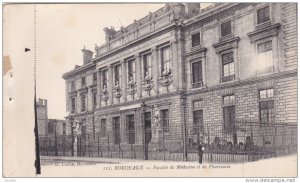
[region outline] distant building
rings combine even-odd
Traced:
[[[59,136],[66,135],[70,135],[71,133],[71,128],[70,123],[66,124],[66,120],[50,119],[49,118],[48,125],[48,136],[53,136],[55,135],[55,131],[56,131],[56,135]]]
[[[47,100],[45,99],[38,99],[37,104],[37,116],[38,128],[38,132],[39,136],[45,136],[47,135],[48,127],[48,115]]]
[[[37,104],[37,114],[38,128],[38,132],[39,136],[54,136],[55,134],[55,130],[56,128],[56,133],[58,136],[63,135],[67,135],[71,134],[71,128],[70,124],[68,125],[65,120],[53,119],[48,119],[48,111],[47,100],[45,99],[38,99]]]

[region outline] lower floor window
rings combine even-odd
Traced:
[[[133,114],[131,115],[127,115],[127,119],[126,123],[127,122],[126,126],[127,126],[128,142],[130,144],[135,144],[135,127],[134,116]]]
[[[274,122],[274,101],[272,100],[268,100],[270,101],[261,101],[259,105],[260,111],[260,121],[262,124],[272,122]]]
[[[114,117],[113,120],[113,132],[114,140],[114,144],[120,144],[120,117]]]

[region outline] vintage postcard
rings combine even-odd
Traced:
[[[297,159],[298,131],[298,82],[298,37],[297,2],[279,3],[264,2],[234,3],[168,2],[164,3],[112,3],[25,4],[3,3],[3,177],[211,177],[240,177],[244,178],[267,177],[261,182],[270,182],[270,177],[280,182],[294,182],[298,175]]]

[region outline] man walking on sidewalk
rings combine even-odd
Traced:
[[[201,142],[198,141],[198,146],[197,146],[199,161],[199,163],[202,164],[203,152],[204,148]]]

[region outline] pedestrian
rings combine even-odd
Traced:
[[[199,141],[198,144],[197,149],[198,151],[199,163],[202,164],[203,152],[204,147],[203,146]]]

